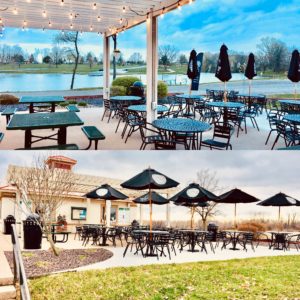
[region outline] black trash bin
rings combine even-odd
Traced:
[[[12,227],[11,225],[16,223],[16,220],[14,216],[10,215],[8,215],[4,221],[4,234],[9,235],[12,233]]]
[[[39,216],[36,214],[31,214],[33,215],[29,215],[25,221],[23,221],[24,244],[24,249],[41,249],[42,239],[42,231],[40,225],[36,222],[39,220]]]
[[[219,229],[218,225],[217,225],[214,223],[209,223],[207,228],[207,232],[208,231],[213,233],[213,241],[216,241],[217,237],[218,227]]]
[[[130,94],[130,95],[135,96],[142,97],[140,98],[144,99],[144,87],[142,83],[143,82],[136,81],[138,82],[136,82],[129,88]]]

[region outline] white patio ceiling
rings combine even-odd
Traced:
[[[70,30],[87,32],[91,31],[94,32],[105,33],[109,36],[115,33],[137,25],[143,22],[147,19],[147,14],[153,10],[153,15],[159,15],[174,9],[193,1],[191,0],[165,0],[161,1],[157,0],[83,0],[1,0],[0,5],[0,24],[6,27],[51,29],[62,30]]]

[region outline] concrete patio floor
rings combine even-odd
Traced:
[[[113,256],[109,259],[105,261],[81,267],[76,269],[78,271],[104,269],[118,267],[126,267],[146,265],[157,264],[175,264],[195,262],[215,261],[237,259],[241,259],[270,256],[282,256],[299,255],[300,253],[295,248],[288,251],[272,250],[265,246],[259,246],[253,251],[250,246],[247,247],[248,251],[241,250],[235,251],[228,249],[221,250],[219,246],[213,254],[208,245],[207,247],[208,253],[202,252],[188,252],[186,247],[180,254],[179,249],[175,249],[177,253],[176,257],[172,251],[171,254],[171,260],[167,257],[159,257],[159,261],[156,257],[149,257],[145,258],[140,255],[135,255],[129,248],[124,259],[123,254],[125,247],[121,247],[119,242],[116,247],[109,246],[104,248],[113,252]],[[61,249],[82,249],[99,248],[99,246],[91,246],[91,243],[84,247],[82,246],[82,242],[77,239],[75,241],[73,233],[69,238],[68,242],[64,244],[55,244]],[[0,234],[0,243],[5,246],[2,251],[11,251],[10,241],[9,243],[10,236]],[[49,249],[49,244],[44,238],[42,248],[43,250]],[[0,254],[0,260],[6,258]],[[22,239],[20,240],[21,248],[23,245]],[[2,260],[0,263],[2,266]]]
[[[139,149],[141,144],[140,133],[136,132],[129,138],[126,144],[121,138],[123,124],[122,122],[117,134],[115,131],[118,121],[116,118],[111,119],[109,123],[107,123],[107,117],[102,121],[103,108],[97,107],[91,107],[87,108],[80,108],[80,112],[78,114],[83,121],[85,125],[92,125],[98,127],[106,137],[105,141],[100,141],[99,146],[99,150],[135,150]],[[267,147],[265,144],[266,139],[269,132],[269,126],[265,113],[256,118],[260,128],[260,132],[252,127],[252,124],[248,124],[248,133],[240,132],[238,139],[235,132],[231,142],[234,150],[270,150],[275,137],[275,133],[273,133]],[[20,130],[8,131],[7,132],[6,127],[5,117],[2,116],[0,124],[0,132],[4,132],[5,136],[0,145],[0,150],[10,150],[24,147],[25,132]],[[86,148],[88,144],[88,140],[81,130],[79,125],[75,127],[69,127],[67,131],[67,143],[74,143],[78,145],[80,149]],[[53,130],[37,130],[33,132],[36,134],[46,135],[53,134]],[[38,146],[54,145],[56,143],[52,141],[42,141],[34,145]],[[212,137],[213,130],[203,133],[203,139]],[[283,140],[280,139],[275,148],[285,147]],[[67,111],[64,109],[60,109],[57,111]],[[152,146],[150,146],[145,149],[150,150]],[[207,148],[203,148],[203,150],[210,150]]]

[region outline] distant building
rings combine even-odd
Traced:
[[[105,209],[104,200],[99,199],[86,199],[84,195],[102,184],[108,184],[117,189],[129,197],[128,199],[116,201],[106,201],[106,215],[110,215],[110,225],[128,225],[135,219],[141,222],[142,212],[132,200],[145,192],[124,189],[120,186],[122,180],[104,177],[81,174],[74,172],[74,180],[75,182],[74,189],[68,198],[57,211],[53,221],[55,222],[58,215],[65,216],[67,221],[69,230],[74,230],[76,225],[91,224],[97,224],[104,223]],[[5,218],[9,215],[13,215],[18,222],[25,220],[29,212],[21,198],[18,194],[15,187],[11,185],[5,185],[0,188],[0,221],[2,226]],[[73,172],[73,168],[78,164],[76,160],[63,156],[50,156],[45,162],[52,168],[58,168]],[[9,165],[7,172],[8,173],[13,169],[16,173],[24,167]]]

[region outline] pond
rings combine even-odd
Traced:
[[[0,92],[36,91],[69,90],[72,74],[22,74],[0,73]],[[92,88],[101,87],[103,83],[103,77],[99,76],[76,75],[74,87],[75,89],[82,88]],[[189,81],[186,75],[168,74],[159,75],[159,80],[164,80],[169,85],[185,85],[189,83]],[[202,83],[218,82],[213,73],[202,73],[200,81]],[[232,73],[233,77],[232,80],[244,80],[245,78],[243,74],[237,73]],[[135,76],[141,79],[145,84],[146,80],[146,75],[134,75],[130,74],[130,76]],[[123,74],[119,76],[127,76]]]

